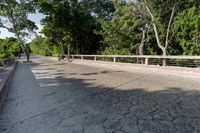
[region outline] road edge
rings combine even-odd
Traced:
[[[4,103],[4,102],[8,92],[8,90],[10,86],[10,84],[12,80],[15,73],[17,67],[18,61],[14,62],[14,63],[11,69],[6,77],[6,78],[3,82],[2,84],[4,84],[0,86],[0,113],[3,107]]]

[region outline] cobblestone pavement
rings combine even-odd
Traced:
[[[117,70],[111,70],[103,68],[92,67],[70,63],[63,63],[54,61],[46,57],[36,57],[32,57],[33,63],[26,64],[19,63],[3,110],[0,115],[0,132],[3,133],[200,133],[200,83],[195,80],[167,75],[160,75],[152,73],[132,72],[131,73]]]

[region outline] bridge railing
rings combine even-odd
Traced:
[[[200,67],[200,56],[166,56],[148,55],[142,55],[144,56],[136,55],[70,55],[70,58],[73,60],[78,59],[85,60],[102,61],[118,62],[127,63],[141,64],[148,65],[156,65],[163,66],[163,60],[165,60],[167,66],[173,66],[190,67]]]
[[[2,58],[4,59],[0,59],[0,67],[3,67],[8,65],[14,61],[14,58]]]

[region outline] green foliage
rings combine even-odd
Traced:
[[[33,30],[37,28],[35,24],[35,23],[28,19],[28,14],[36,12],[35,11],[35,7],[34,9],[32,0],[26,1],[28,0],[1,0],[0,5],[0,28],[2,28],[6,29],[10,32],[15,34],[15,36],[18,40],[21,47],[21,48],[26,55],[27,57],[27,61],[29,61],[29,49],[26,47],[25,42],[25,36],[28,36]]]
[[[53,44],[48,38],[39,36],[36,36],[36,38],[32,40],[31,44],[30,42],[30,48],[32,52],[32,53],[40,55],[48,56],[52,56],[59,57],[61,54],[61,48],[60,50],[59,46]]]
[[[140,31],[141,25],[141,21],[133,16],[132,13],[133,3],[127,3],[124,1],[121,3],[116,3],[115,6],[116,9],[114,13],[114,17],[110,20],[103,20],[101,23],[102,30],[100,32],[96,32],[103,36],[103,44],[102,48],[105,49],[105,54],[129,54],[133,53],[136,54],[136,50],[138,46],[137,43],[139,43],[141,34],[141,29]]]
[[[18,42],[15,38],[7,38],[5,39],[1,39],[0,42],[0,58],[14,57],[18,56],[20,49]]]
[[[46,38],[44,38],[40,36],[35,36],[37,37],[33,40],[32,41],[30,44],[30,48],[32,52],[32,53],[41,55],[50,56],[53,54],[52,51],[53,47],[51,45],[50,41]]]
[[[195,35],[199,35],[200,33],[200,11],[198,8],[194,7],[187,9],[180,13],[176,18],[176,20],[173,27],[173,30],[176,35],[176,40],[179,45],[180,45],[183,50],[183,54],[186,55],[200,55],[200,38],[195,37]]]
[[[52,56],[56,57],[60,57],[61,53],[61,49],[57,46],[53,46],[52,49]]]
[[[166,1],[160,0],[139,0],[139,2],[142,2],[152,20],[152,24],[153,24],[155,28],[154,27],[155,34],[157,33],[159,34],[154,36],[157,38],[157,44],[162,51],[162,54],[167,54],[165,53],[179,55],[189,53],[185,50],[189,48],[187,48],[179,45],[184,43],[179,41],[181,40],[177,38],[181,37],[176,35],[180,33],[182,34],[180,30],[175,30],[178,23],[176,19],[173,19],[177,16],[180,16],[180,14],[185,14],[182,12],[186,12],[191,8],[197,8],[196,12],[199,17],[199,4],[200,6],[199,0],[180,0],[182,1],[176,0],[164,0]],[[188,22],[189,21],[194,21],[198,22],[193,18],[195,18],[195,14],[190,14],[192,18],[190,20],[186,20],[183,24]],[[192,28],[192,26],[190,25],[185,24],[183,30],[185,30],[188,28]],[[192,51],[195,51],[191,49],[190,51],[193,52],[189,54],[193,54],[196,53]],[[172,31],[172,26],[173,24],[175,28]],[[188,45],[189,45],[193,44],[191,43],[187,41]],[[189,35],[188,32],[187,35]],[[198,25],[200,24],[195,24]]]
[[[22,36],[23,37],[28,35],[29,33],[29,32],[33,31],[36,27],[35,23],[28,19],[28,17],[27,17],[29,13],[34,13],[35,11],[34,6],[33,8],[32,3],[31,1],[19,0],[21,1],[13,0],[2,0],[0,3],[0,17],[1,15],[0,23],[0,27],[3,28],[7,29],[8,31],[14,33],[18,38],[18,36]]]
[[[163,49],[166,49],[167,54],[174,55],[199,55],[200,53],[199,38],[192,37],[194,35],[198,35],[200,30],[199,0],[183,0],[179,1],[175,0],[143,0],[152,12],[156,20],[152,20],[149,14],[141,0],[136,0],[128,3],[126,0],[81,0],[83,1],[71,0],[66,1],[64,0],[34,0],[35,4],[40,12],[47,16],[41,21],[44,28],[42,31],[46,38],[41,37],[34,39],[31,45],[31,50],[35,53],[45,55],[50,55],[59,56],[67,52],[70,45],[70,52],[74,54],[139,54],[139,46],[141,46],[143,31],[147,32],[146,33],[144,49],[144,54],[155,55],[159,55],[163,54]],[[163,47],[158,46],[153,27],[154,22],[156,23],[160,43]],[[169,21],[173,10],[174,8],[174,16],[172,19],[172,26],[169,27],[169,37],[166,38]]]
[[[42,1],[36,0],[35,2],[37,6],[39,11],[45,14],[47,16],[41,21],[44,26],[43,32],[48,39],[57,47],[59,47],[62,53],[66,53],[67,49],[66,45],[70,45],[72,53],[83,53],[81,54],[90,53],[95,53],[99,48],[100,44],[101,36],[94,33],[95,29],[97,32],[100,28],[99,19],[109,19],[112,15],[113,10],[114,10],[112,1],[108,0],[82,0],[84,1],[71,0],[67,1],[63,0],[57,1],[58,0],[46,1]],[[66,36],[68,36],[67,38],[66,40]]]

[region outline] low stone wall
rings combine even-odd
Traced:
[[[14,74],[17,64],[17,62],[14,62],[14,63],[8,66],[2,70],[0,72],[0,110],[2,109],[3,105],[4,102],[8,91],[9,86],[12,80],[12,78]]]

